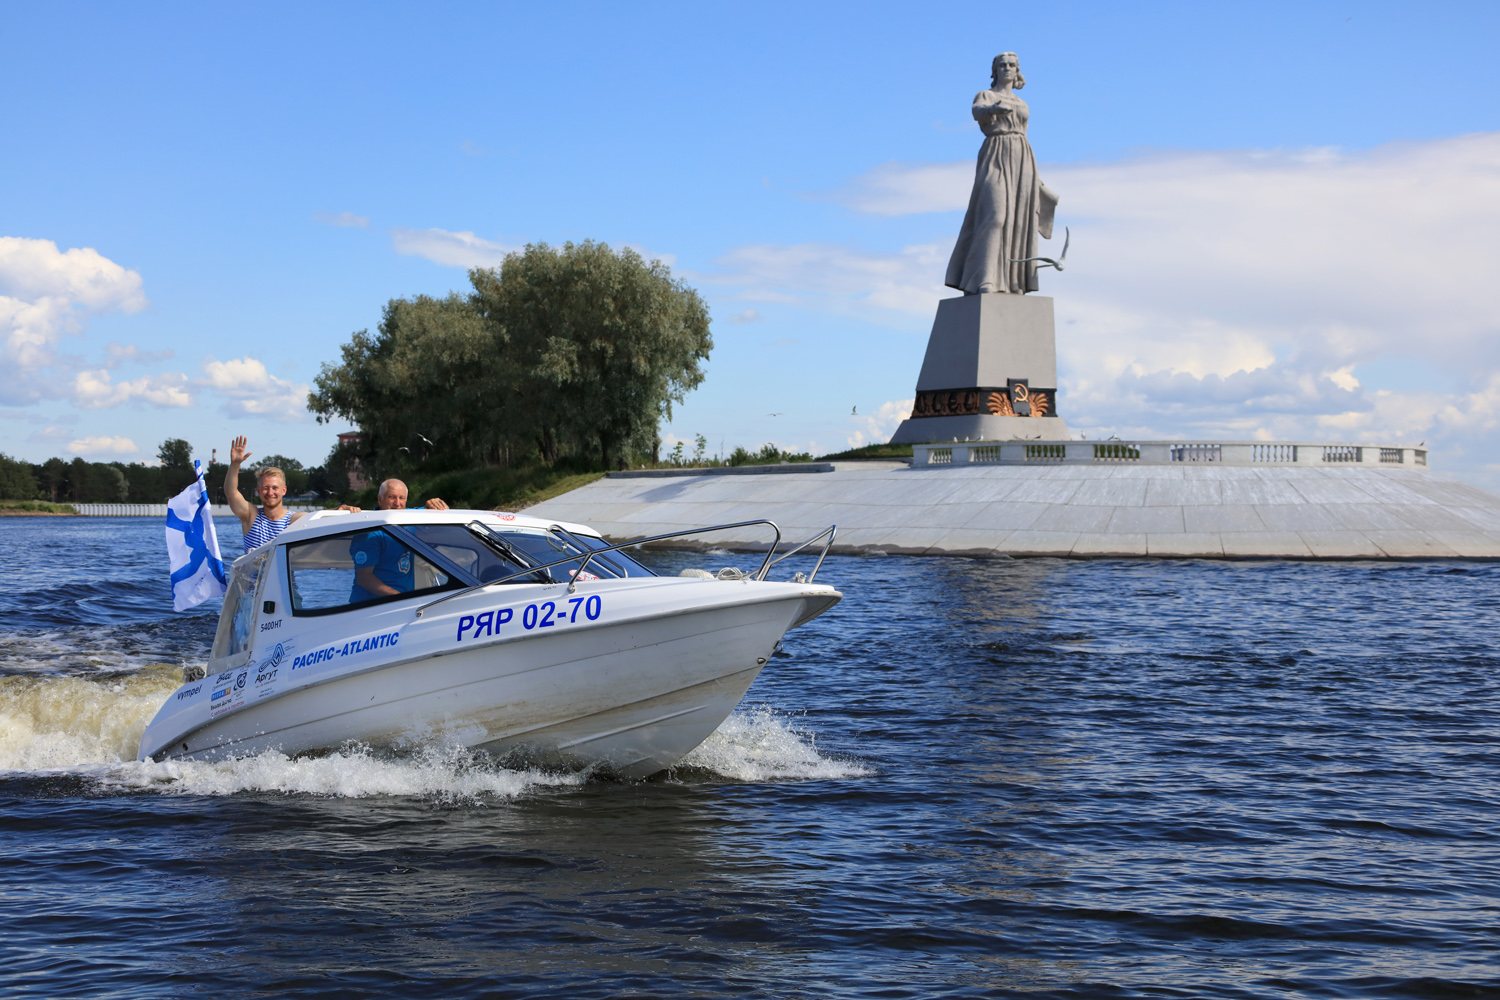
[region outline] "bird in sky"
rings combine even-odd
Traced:
[[[1070,241],[1070,231],[1065,226],[1065,244],[1061,255],[1055,259],[1043,256],[1039,256],[1022,259],[1011,259],[1011,262],[1021,262],[1040,261],[1039,267],[1050,266],[1060,271],[1064,270],[1066,257]]]
[[[851,411],[851,415],[857,415],[857,405],[853,407]]]
[[[769,413],[768,416],[775,417],[782,415],[785,415],[781,412]]]

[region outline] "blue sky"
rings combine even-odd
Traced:
[[[1076,435],[1428,441],[1436,467],[1500,486],[1500,138],[1500,8],[1493,4],[1057,4],[1022,6],[861,3],[739,5],[306,5],[8,5],[0,9],[4,118],[0,165],[0,450],[15,456],[145,460],[165,436],[186,436],[203,455],[245,432],[254,450],[320,461],[344,425],[316,425],[300,405],[307,384],[354,330],[374,326],[388,298],[466,287],[465,266],[491,264],[528,242],[597,239],[662,257],[711,302],[716,343],[705,383],[679,408],[668,437],[828,451],[884,438],[911,397],[980,140],[967,108],[998,50],[1020,53],[1034,149],[1074,239],[1066,274],[1043,273],[1043,293],[1057,298],[1061,408]]]

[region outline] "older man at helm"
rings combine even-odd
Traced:
[[[403,546],[391,547],[389,538],[382,531],[374,531],[356,537],[349,547],[357,569],[350,599],[352,604],[412,590],[412,568],[410,552]],[[377,488],[377,510],[406,510],[408,491],[405,483],[397,479],[386,479]],[[449,506],[440,498],[430,498],[424,505],[426,509],[447,510]],[[338,509],[357,512],[362,509],[353,505],[343,505]]]
[[[406,510],[408,498],[408,489],[405,483],[398,479],[391,478],[381,482],[377,490],[377,510]],[[425,509],[440,510],[449,510],[448,505],[439,498],[429,498],[424,505]],[[352,505],[342,505],[337,509],[354,512],[360,512],[362,508]]]

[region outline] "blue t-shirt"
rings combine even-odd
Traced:
[[[373,567],[375,578],[402,593],[410,592],[414,585],[413,571],[414,557],[411,551],[383,531],[376,530],[357,537],[350,543],[350,554],[357,571]],[[371,600],[385,595],[370,592],[360,585],[357,576],[351,591],[351,603]]]

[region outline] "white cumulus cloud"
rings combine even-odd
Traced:
[[[492,268],[501,266],[506,255],[522,248],[510,246],[483,239],[470,231],[453,232],[437,228],[417,229],[398,227],[390,231],[393,248],[400,254],[422,257],[440,265],[467,268]]]
[[[310,386],[273,376],[260,360],[247,356],[222,362],[209,357],[202,365],[203,377],[196,381],[198,385],[216,392],[223,399],[225,411],[232,416],[257,416],[285,422],[299,421],[308,418],[307,401]]]
[[[902,421],[910,417],[916,398],[883,402],[874,414],[850,415],[849,422],[857,428],[845,440],[851,449],[871,444],[880,444],[888,441]]]
[[[66,447],[69,452],[82,457],[103,456],[127,456],[139,452],[139,448],[130,438],[123,436],[91,436],[71,441]]]
[[[52,240],[0,236],[0,294],[31,300],[43,298],[62,298],[94,311],[117,309],[130,313],[142,311],[149,304],[143,293],[141,275],[109,260],[90,248],[76,248],[61,252]]]
[[[87,409],[110,408],[132,400],[138,400],[159,407],[190,407],[194,401],[187,388],[188,376],[174,371],[115,383],[107,369],[79,371],[74,377],[73,400],[77,406]]]
[[[46,371],[57,363],[56,347],[64,335],[83,332],[89,315],[117,310],[129,313],[142,311],[149,304],[143,292],[141,276],[108,259],[92,248],[74,248],[62,252],[52,240],[0,236],[0,366],[18,376],[0,382],[0,403],[26,404],[57,391]]]

